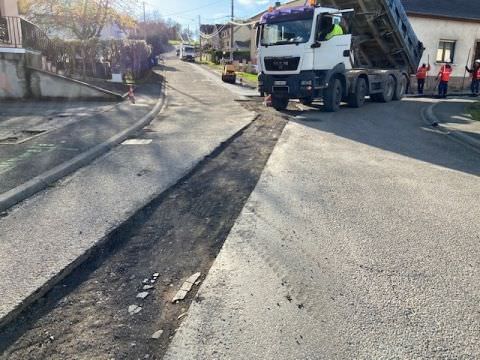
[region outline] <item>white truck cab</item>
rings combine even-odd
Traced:
[[[193,45],[185,44],[181,44],[180,49],[180,59],[184,61],[189,61],[191,62],[195,61],[195,48]]]
[[[385,101],[400,99],[405,92],[408,81],[408,65],[385,62],[385,68],[373,63],[365,65],[366,59],[356,60],[357,55],[362,54],[362,46],[355,47],[352,37],[352,28],[355,23],[355,9],[341,9],[311,5],[271,10],[263,16],[257,27],[258,59],[260,73],[259,78],[259,93],[272,95],[273,106],[280,111],[288,106],[289,99],[298,99],[305,104],[310,104],[314,99],[322,98],[327,111],[338,111],[341,101],[347,101],[352,107],[359,107],[363,105],[366,96],[370,95],[374,100]],[[362,39],[366,41],[379,41],[367,35]],[[356,39],[362,41],[361,35]]]

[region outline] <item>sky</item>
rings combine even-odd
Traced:
[[[146,0],[147,12],[151,12],[156,11],[166,18],[170,18],[186,26],[190,25],[191,28],[198,29],[198,17],[200,14],[203,24],[224,23],[230,15],[230,0],[197,0],[193,1],[181,0]],[[274,4],[276,0],[235,0],[235,16],[239,19],[246,19],[264,10],[268,9],[269,6]]]

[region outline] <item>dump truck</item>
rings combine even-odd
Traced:
[[[308,105],[316,99],[322,99],[326,110],[331,112],[339,110],[341,103],[345,102],[352,107],[361,107],[368,96],[374,101],[385,102],[402,99],[409,85],[410,74],[415,73],[420,62],[424,49],[413,30],[400,0],[321,0],[321,5],[312,0],[307,5],[298,7],[271,9],[263,15],[257,27],[258,62],[259,66],[259,93],[271,95],[273,107],[278,110],[286,109],[290,99],[299,99],[301,103]]]
[[[196,55],[195,47],[191,45],[187,44],[181,44],[180,49],[180,59],[184,61],[194,62],[195,60],[195,53]]]

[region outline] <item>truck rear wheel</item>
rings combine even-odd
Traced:
[[[395,92],[396,84],[394,77],[391,75],[389,75],[387,80],[386,81],[385,87],[383,92],[375,95],[373,98],[374,101],[377,101],[385,103],[392,101]]]
[[[282,111],[286,109],[288,106],[289,100],[288,98],[272,96],[272,105],[274,109],[278,111]]]
[[[395,92],[393,96],[393,100],[398,101],[396,100],[401,100],[404,96],[406,92],[407,84],[407,78],[403,75],[401,75],[398,86],[396,87]]]
[[[335,112],[340,109],[340,105],[342,98],[342,86],[341,82],[338,78],[334,78],[330,83],[323,96],[324,104],[325,108],[327,112]]]
[[[363,106],[365,102],[365,98],[367,94],[367,84],[364,78],[359,78],[356,83],[355,92],[350,94],[347,100],[349,106],[355,108],[359,108]]]

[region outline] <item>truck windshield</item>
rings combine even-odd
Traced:
[[[280,45],[304,43],[310,39],[311,30],[312,30],[313,19],[303,19],[301,20],[296,20],[267,24],[263,25],[262,33],[261,46],[267,46]]]

